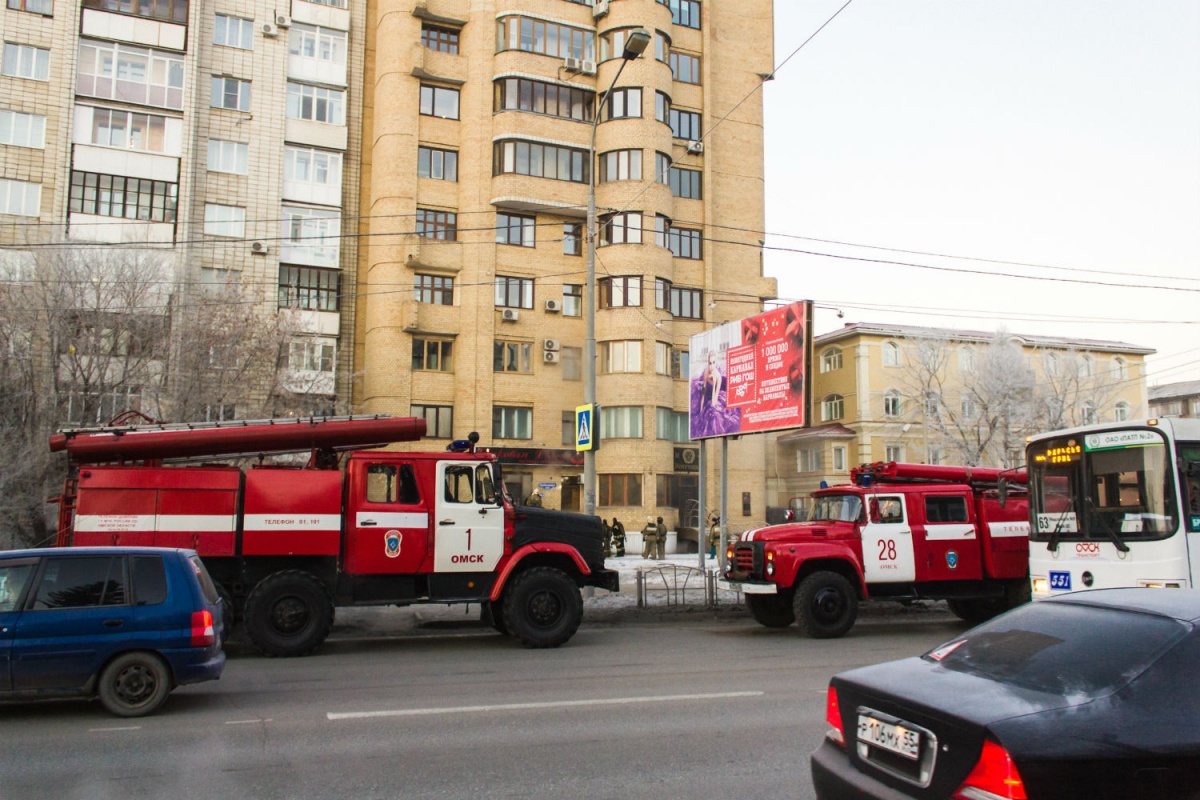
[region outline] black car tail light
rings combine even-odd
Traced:
[[[829,726],[826,734],[827,738],[840,746],[845,747],[845,737],[836,690],[832,684],[827,688],[826,720]]]
[[[191,616],[191,647],[206,647],[212,645],[215,641],[214,621],[212,613],[208,610],[194,611]]]
[[[1028,800],[1023,782],[1009,753],[999,743],[985,739],[980,757],[972,771],[952,797],[958,800]]]

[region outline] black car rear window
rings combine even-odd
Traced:
[[[982,675],[997,681],[1064,695],[1099,695],[1112,692],[1133,680],[1190,631],[1190,626],[1177,620],[1149,614],[1115,609],[1046,602],[1027,604],[923,655],[924,659],[940,663],[943,668]]]

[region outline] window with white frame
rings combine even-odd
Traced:
[[[244,143],[210,138],[208,142],[207,169],[212,172],[218,172],[248,175],[248,144]]]
[[[204,234],[211,235],[244,238],[245,232],[245,208],[211,203],[206,203],[205,208],[205,215]]]
[[[184,102],[184,55],[123,44],[111,43],[80,39],[78,50],[76,94],[173,109],[182,109]]]
[[[340,212],[336,210],[311,208],[284,205],[282,209],[281,241],[281,260],[313,266],[338,267],[340,263],[341,226]]]
[[[797,472],[817,472],[821,470],[821,465],[822,461],[820,448],[804,448],[797,451]]]
[[[844,399],[842,395],[833,394],[827,396],[822,400],[821,409],[821,417],[822,421],[831,421],[841,419],[844,414]]]
[[[497,405],[493,406],[492,429],[492,438],[527,439],[532,439],[532,409],[527,407],[509,407]]]
[[[895,390],[887,390],[884,395],[884,415],[888,417],[897,417],[901,416],[902,410],[902,399],[900,393]]]
[[[975,354],[974,349],[968,346],[959,347],[958,360],[959,371],[964,374],[972,372],[975,368]]]
[[[175,23],[186,24],[188,17],[188,0],[83,0],[82,4],[83,8],[96,8],[106,11]]]
[[[45,149],[45,128],[46,116],[6,109],[0,109],[0,144],[39,149]]]
[[[0,62],[0,74],[15,77],[43,81],[49,81],[50,50],[30,45],[5,41],[3,51],[2,62]]]
[[[1130,419],[1130,405],[1124,401],[1118,401],[1115,406],[1114,411],[1114,421],[1126,421]]]
[[[302,183],[317,187],[340,187],[342,182],[343,153],[286,144],[284,156],[284,181]]]
[[[293,22],[288,34],[289,54],[345,67],[347,61],[347,32]]]
[[[968,395],[961,398],[960,405],[961,415],[963,419],[968,420],[974,419],[978,414],[978,408],[975,397]]]
[[[685,443],[690,441],[689,430],[689,416],[687,411],[676,411],[669,408],[657,407],[656,412],[656,427],[658,439],[665,439],[677,443]]]
[[[641,438],[643,434],[643,406],[602,406],[601,411],[601,435],[606,439],[629,438]]]
[[[1098,420],[1095,404],[1093,402],[1084,400],[1079,406],[1081,424],[1088,425],[1095,424]]]
[[[599,356],[601,371],[606,374],[617,373],[636,373],[641,372],[641,362],[642,342],[638,340],[619,340],[600,343],[600,348]]]
[[[335,363],[335,345],[332,341],[315,339],[303,339],[290,342],[288,361],[288,368],[292,370],[325,373],[333,373]]]
[[[1043,365],[1045,373],[1050,376],[1054,376],[1058,374],[1059,370],[1059,358],[1058,353],[1048,352],[1043,355]]]
[[[53,14],[53,0],[8,0],[7,8],[13,10],[17,10],[49,16]]]
[[[247,50],[253,49],[254,24],[252,20],[216,13],[214,20],[213,44]]]
[[[286,111],[288,118],[311,121],[340,126],[345,125],[345,90],[321,87],[289,81],[287,85]]]
[[[91,143],[100,146],[155,153],[165,153],[168,147],[167,136],[167,117],[156,114],[142,113],[123,110],[94,107],[91,111],[92,122]]]
[[[904,445],[887,445],[885,448],[885,461],[890,462],[904,462]]]
[[[41,185],[37,183],[6,179],[0,179],[0,214],[35,217],[39,216],[41,200]]]
[[[1092,376],[1093,372],[1093,360],[1091,356],[1084,354],[1078,358],[1077,365],[1077,373],[1080,378],[1088,378]]]
[[[250,108],[251,96],[251,81],[227,76],[213,76],[211,83],[211,107],[248,112]]]
[[[841,369],[843,365],[843,352],[840,348],[832,347],[824,350],[821,355],[820,366],[820,372],[825,373]]]
[[[846,469],[846,448],[843,446],[834,446],[832,449],[832,470],[843,473]]]
[[[1123,381],[1128,379],[1128,375],[1127,362],[1122,357],[1115,357],[1113,361],[1113,373],[1116,380]]]
[[[900,365],[900,352],[898,344],[894,342],[884,342],[881,348],[883,366],[888,367],[894,367]]]
[[[944,463],[944,452],[943,448],[935,446],[929,446],[927,449],[926,459],[928,464],[933,465],[940,465]]]

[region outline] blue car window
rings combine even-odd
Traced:
[[[132,576],[134,604],[139,606],[156,605],[166,602],[168,591],[165,570],[162,558],[158,556],[134,556],[132,560]]]
[[[123,605],[126,599],[122,557],[96,556],[79,557],[56,557],[47,559],[33,606],[34,609],[47,609]]]
[[[0,612],[11,611],[15,610],[20,599],[25,586],[34,569],[35,563],[27,563],[18,565],[0,565]]]

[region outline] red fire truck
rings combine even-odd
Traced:
[[[767,627],[785,627],[796,621],[803,632],[817,639],[844,635],[854,625],[859,601],[877,598],[907,602],[917,599],[946,599],[952,611],[965,620],[980,621],[1029,599],[1028,556],[1029,521],[1025,471],[878,462],[851,470],[851,484],[817,490],[809,520],[746,531],[729,546],[727,580],[744,594],[754,620]]]
[[[229,614],[241,619],[252,642],[269,656],[299,656],[313,651],[329,634],[336,606],[480,603],[484,618],[528,647],[555,647],[571,639],[582,619],[581,585],[619,590],[618,573],[604,568],[601,521],[595,517],[514,505],[504,490],[498,463],[493,455],[475,451],[476,433],[441,452],[396,452],[373,449],[389,443],[418,440],[425,434],[425,420],[412,418],[344,417],[180,425],[146,424],[63,431],[51,437],[51,450],[68,452],[71,466],[59,504],[58,545],[145,545],[196,549],[218,585]],[[265,457],[306,452],[297,465],[266,464]],[[236,457],[258,459],[249,469],[215,461]]]

